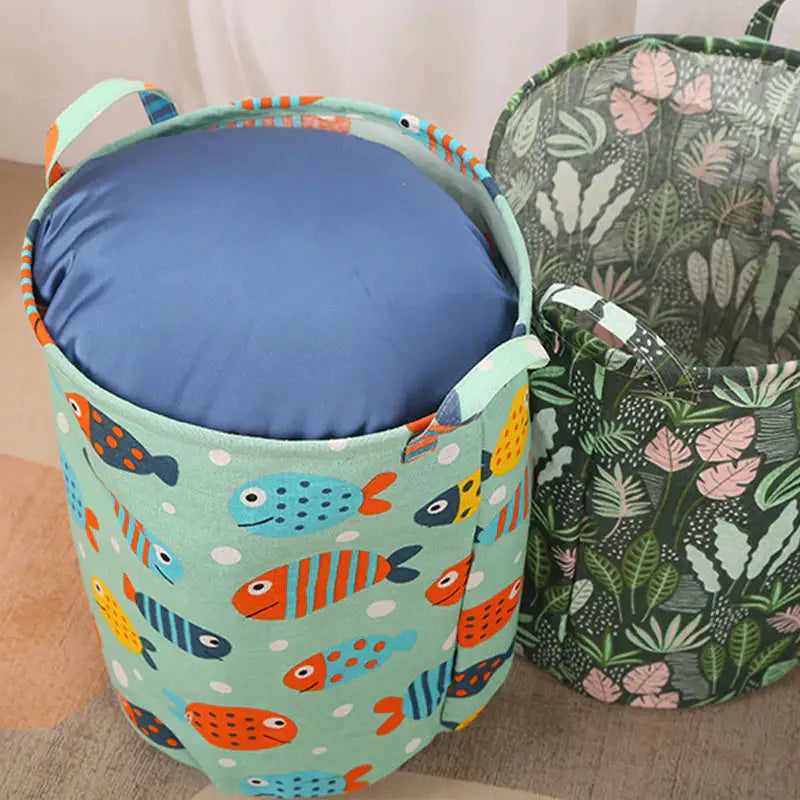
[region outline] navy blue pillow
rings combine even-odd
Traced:
[[[61,191],[44,218],[35,243],[34,283],[48,308],[44,319],[51,335],[68,358],[96,383],[137,405],[179,420],[229,432],[289,439],[343,437],[383,430],[432,414],[451,387],[489,351],[512,334],[517,302],[494,270],[484,238],[451,197],[402,155],[383,145],[333,132],[255,128],[195,132],[143,141],[85,164]]]

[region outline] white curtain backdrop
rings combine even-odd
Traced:
[[[534,71],[570,49],[606,37],[637,32],[681,32],[734,37],[742,34],[758,0],[423,0],[71,0],[0,0],[0,158],[41,163],[45,131],[58,112],[90,85],[106,77],[137,77],[170,90],[181,111],[252,95],[309,93],[349,97],[397,107],[437,123],[484,156],[493,124],[511,93]],[[64,161],[72,163],[100,145],[145,124],[145,118],[132,98],[111,111],[74,146]],[[788,0],[773,36],[775,42],[800,48],[800,0]]]

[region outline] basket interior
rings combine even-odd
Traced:
[[[489,162],[522,228],[531,259],[534,283],[539,292],[556,282],[582,284],[625,308],[665,339],[688,365],[753,365],[800,358],[800,75],[782,61],[772,63],[724,54],[692,52],[648,38],[605,57],[579,62],[525,92]],[[607,332],[596,330],[608,343],[618,344]]]

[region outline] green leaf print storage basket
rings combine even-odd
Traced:
[[[698,707],[770,685],[799,664],[800,648],[800,221],[800,54],[767,43],[780,1],[759,10],[742,41],[687,36],[638,36],[602,42],[572,53],[537,73],[514,95],[494,130],[488,163],[520,223],[532,263],[537,308],[533,326],[553,358],[549,366],[531,375],[534,494],[519,638],[527,656],[562,681],[597,700],[650,708]]]
[[[180,115],[164,91],[138,81],[110,80],[96,86],[60,115],[48,136],[46,173],[49,188],[34,214],[22,249],[21,284],[27,312],[48,364],[58,438],[79,565],[112,683],[135,730],[161,751],[206,772],[223,792],[282,798],[327,796],[363,788],[395,769],[442,731],[460,728],[476,716],[503,681],[511,665],[521,589],[531,485],[527,370],[545,365],[547,357],[537,338],[527,333],[533,291],[524,244],[510,208],[481,163],[463,145],[430,124],[387,108],[320,97],[263,97]],[[279,441],[219,432],[177,421],[135,406],[95,384],[70,363],[51,338],[40,314],[32,282],[37,225],[60,190],[92,159],[143,140],[209,127],[270,125],[333,130],[387,144],[407,156],[466,206],[481,230],[490,232],[518,289],[519,314],[515,332],[454,386],[432,418],[379,433],[326,441]],[[63,150],[91,120],[113,103],[129,94],[140,96],[153,126],[105,147],[68,173],[58,165]],[[289,503],[340,500],[335,523],[287,537],[272,536],[255,522],[279,494]]]

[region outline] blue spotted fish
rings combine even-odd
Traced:
[[[359,637],[345,642],[313,655],[292,667],[284,676],[283,681],[286,686],[301,692],[318,691],[368,675],[386,662],[394,652],[411,650],[416,645],[417,633],[413,630],[408,630],[394,637],[374,636]]]
[[[447,693],[449,697],[471,697],[479,693],[514,653],[515,644],[513,640],[507,651],[485,659],[472,665],[465,670],[454,672],[450,686]]]
[[[125,596],[135,604],[146,621],[163,636],[184,651],[199,658],[220,660],[230,653],[232,648],[230,642],[218,634],[198,626],[172,611],[142,592],[137,592],[127,574],[123,574],[123,587]]]
[[[376,475],[362,488],[340,479],[297,473],[284,473],[268,475],[249,482],[235,491],[229,502],[229,511],[237,525],[252,533],[282,538],[300,536],[316,532],[335,526],[357,513],[368,515],[381,514],[391,509],[391,503],[374,497],[395,481],[396,473],[389,472]]]
[[[153,743],[171,749],[184,749],[183,745],[171,730],[156,716],[151,712],[130,702],[122,694],[115,690],[122,707],[132,723],[143,736]]]
[[[513,498],[508,501],[485,528],[477,527],[474,540],[477,544],[489,544],[496,541],[506,534],[514,531],[522,521],[527,518],[529,510],[529,499],[531,495],[530,479],[532,472],[532,464],[528,463],[525,467],[523,478],[516,487]]]
[[[145,566],[171,583],[176,581],[183,575],[183,567],[177,556],[138,520],[131,513],[117,498],[114,494],[110,492],[114,505],[114,512],[117,517],[121,531],[132,552],[138,557]]]
[[[284,774],[255,776],[241,780],[239,793],[252,797],[291,798],[332,796],[365,788],[370,784],[360,779],[372,769],[371,765],[361,765],[342,775],[325,771],[313,770]]]
[[[396,729],[407,718],[417,720],[426,719],[433,715],[444,699],[452,678],[455,654],[446,661],[431,669],[422,672],[410,683],[402,697],[392,696],[379,700],[374,707],[375,713],[391,715],[380,726],[377,731],[377,735],[385,735]]]
[[[430,151],[455,168],[483,184],[492,198],[500,194],[500,190],[481,160],[467,149],[463,144],[436,126],[412,115],[393,110],[391,116],[404,132],[427,147]]]
[[[65,396],[79,425],[95,453],[109,466],[129,473],[143,475],[154,474],[169,486],[174,486],[178,479],[178,464],[172,456],[153,456],[147,450],[133,435],[123,429],[113,420],[96,408],[82,395],[68,392]]]
[[[82,492],[73,469],[60,446],[59,451],[68,502],[71,515],[77,525],[84,529],[94,551],[100,552],[95,533],[99,528],[99,523],[95,514],[92,510],[84,505]]]

